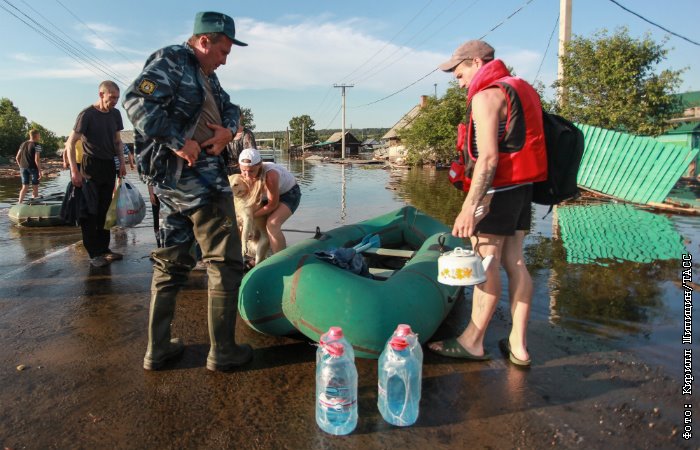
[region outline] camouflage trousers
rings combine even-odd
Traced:
[[[228,195],[222,194],[212,198],[211,201],[192,211],[185,213],[175,212],[166,207],[161,210],[160,230],[163,247],[153,251],[154,267],[152,283],[152,292],[178,291],[187,281],[189,273],[196,263],[193,251],[193,245],[195,241],[199,244],[203,261],[207,266],[209,292],[218,291],[237,296],[237,291],[241,281],[244,267],[242,259],[240,238],[238,234],[232,197]]]

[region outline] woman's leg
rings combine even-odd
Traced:
[[[270,241],[270,246],[273,253],[276,253],[286,248],[286,240],[282,230],[282,224],[293,214],[286,204],[280,203],[276,209],[267,217],[266,228]]]

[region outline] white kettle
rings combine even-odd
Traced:
[[[493,255],[488,255],[483,259],[472,250],[465,249],[457,247],[453,250],[443,254],[438,258],[438,282],[446,285],[457,286],[468,286],[483,283],[486,279],[486,272],[493,258]]]

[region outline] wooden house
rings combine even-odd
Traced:
[[[313,151],[327,151],[339,154],[341,154],[342,138],[342,130],[332,135],[325,141],[313,144]],[[350,131],[346,131],[345,136],[345,156],[359,155],[359,150],[362,144]]]

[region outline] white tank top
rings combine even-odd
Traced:
[[[293,188],[297,183],[295,178],[293,174],[288,171],[282,166],[274,163],[268,162],[263,162],[263,171],[266,173],[272,170],[278,173],[279,179],[279,194],[281,195],[287,192]]]

